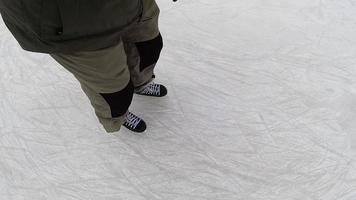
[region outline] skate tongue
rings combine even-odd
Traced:
[[[126,116],[126,122],[128,126],[134,129],[135,129],[138,124],[142,120],[133,114],[129,112]]]
[[[150,85],[155,84],[152,80],[151,82],[149,82],[141,86],[136,89],[135,88],[135,92],[141,92],[147,88],[148,87],[150,87]]]

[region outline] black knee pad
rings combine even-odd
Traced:
[[[142,71],[146,68],[157,62],[160,56],[161,51],[163,47],[163,40],[161,35],[160,33],[157,37],[152,40],[141,42],[135,43],[136,46],[140,56],[140,71]]]
[[[111,110],[111,114],[113,118],[119,117],[124,115],[127,111],[132,101],[134,89],[133,82],[129,81],[128,85],[122,90],[118,92],[109,94],[107,93],[100,93],[100,94],[105,100],[109,105]]]

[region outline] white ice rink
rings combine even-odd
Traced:
[[[173,3],[169,0],[158,0],[161,7],[161,32],[164,37],[165,47],[156,71],[157,81],[166,85],[170,96],[160,99],[135,96],[132,110],[144,118],[149,126],[146,134],[136,135],[124,129],[115,135],[107,134],[99,123],[89,102],[74,77],[46,55],[22,51],[1,20],[0,25],[0,200],[356,200],[356,0],[183,0]]]

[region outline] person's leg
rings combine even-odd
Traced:
[[[155,77],[154,73],[154,69],[158,60],[160,56],[161,51],[163,47],[163,42],[158,26],[158,20],[160,11],[155,1],[153,0],[145,0],[144,2],[142,19],[137,25],[128,31],[123,37],[124,45],[127,56],[127,63],[129,68],[131,79],[135,88],[136,93],[148,95],[153,96],[162,96],[166,95],[167,91],[165,87],[161,85],[157,84],[153,84],[148,85]],[[148,91],[147,89],[155,89],[156,93],[151,90]],[[143,93],[144,89],[146,93]]]
[[[83,90],[89,99],[100,122],[108,133],[119,131],[122,124],[126,122],[127,113],[133,97],[134,87],[130,78],[130,74],[128,69],[126,56],[122,41],[120,43],[112,47],[95,51],[80,52],[68,54],[52,54],[51,56],[60,64],[75,76],[80,83]]]

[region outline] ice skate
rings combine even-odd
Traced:
[[[160,84],[157,84],[152,81],[152,82],[149,83],[136,89],[135,88],[135,93],[140,95],[149,96],[158,97],[162,97],[167,95],[167,88],[164,86]]]
[[[146,129],[146,124],[142,119],[130,112],[128,112],[125,118],[126,120],[123,126],[130,130],[134,132],[140,133],[145,131]]]

